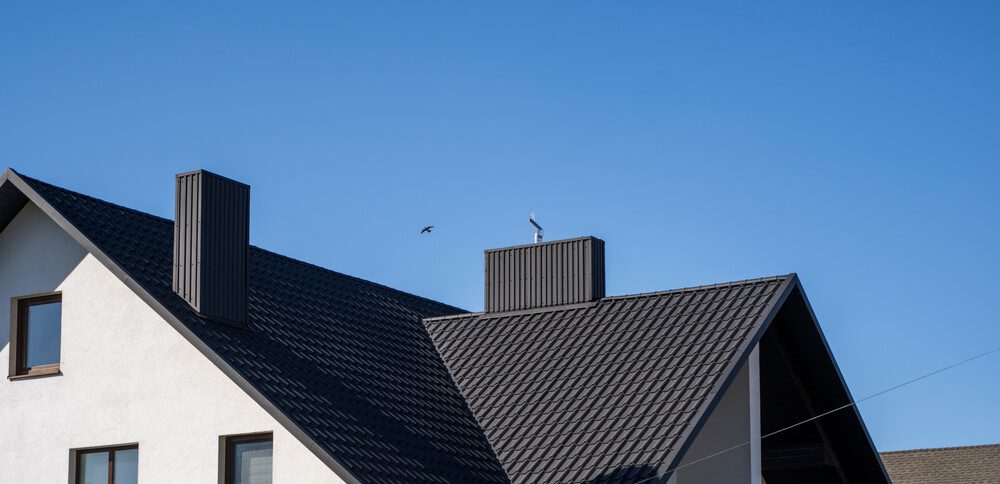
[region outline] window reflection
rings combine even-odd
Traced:
[[[108,484],[108,477],[110,457],[110,452],[92,452],[81,455],[79,472],[81,484]]]
[[[138,484],[138,448],[134,446],[126,446],[127,447],[110,448],[78,451],[76,484]]]
[[[47,365],[58,364],[60,360],[61,312],[61,302],[54,302],[45,304],[30,305],[26,307],[25,324],[25,340],[26,344],[25,365],[28,368]]]

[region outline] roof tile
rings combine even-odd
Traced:
[[[991,484],[1000,483],[1000,444],[885,452],[880,453],[885,468],[894,484],[936,484],[943,483],[966,484]]]
[[[65,190],[24,176],[29,185],[208,346],[348,470],[364,482],[507,482],[506,476],[421,323],[422,318],[453,314],[459,309],[252,247],[249,254],[249,324],[245,329],[200,319],[172,289],[173,222]]]
[[[425,325],[513,482],[595,482],[625,484],[663,473],[667,457],[683,443],[679,440],[714,386],[720,382],[723,366],[738,357],[738,348],[750,337],[768,303],[777,296],[785,277],[779,277],[642,295],[607,298],[586,306],[558,307],[524,313],[482,313],[427,319]]]

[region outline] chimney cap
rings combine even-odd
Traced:
[[[228,177],[223,176],[207,170],[201,169],[185,172],[179,173],[175,175],[175,179],[176,178],[197,174],[201,174],[210,176],[215,178],[220,179],[233,184],[239,185],[248,189],[250,188],[250,185],[243,183]]]
[[[604,243],[602,239],[592,236],[583,236],[574,238],[554,240],[536,243],[532,243],[484,250],[484,253],[516,249],[539,247],[547,245],[551,245],[583,240],[596,240]]]

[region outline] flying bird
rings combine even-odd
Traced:
[[[420,233],[422,234],[425,233],[431,233],[431,229],[435,227],[433,226],[427,226],[423,228]]]

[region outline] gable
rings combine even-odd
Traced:
[[[484,313],[426,320],[426,326],[513,482],[585,482],[598,478],[607,483],[631,483],[663,475],[684,449],[723,391],[755,344],[756,330],[791,285],[792,277],[782,277],[637,296],[605,298],[594,303],[514,313]]]
[[[70,449],[131,443],[140,444],[139,473],[166,482],[209,482],[217,476],[219,436],[262,431],[273,432],[275,457],[274,482],[342,483],[329,468],[171,327],[104,266],[70,237],[33,203],[27,203],[0,234],[0,301],[28,294],[57,291],[62,293],[60,360],[61,374],[18,381],[4,381],[0,388],[0,429],[0,464],[5,482],[69,482],[67,463]],[[10,344],[0,344],[0,358],[9,358]]]
[[[797,285],[766,328],[761,341],[761,418],[763,435],[780,432],[763,440],[763,463],[768,482],[774,484],[802,482],[804,473],[812,482],[889,482],[888,478],[863,421],[840,371],[801,286]],[[826,449],[826,456],[816,456],[813,461],[801,459],[819,446]],[[795,425],[820,415],[824,416],[800,425]],[[788,459],[799,460],[798,465],[789,465]]]
[[[425,320],[426,326],[513,482],[557,481],[562,482],[642,483],[673,478],[677,467],[704,456],[732,450],[736,436],[690,452],[719,405],[760,342],[760,434],[766,435],[794,422],[773,417],[766,407],[778,408],[785,395],[769,390],[770,374],[781,376],[772,362],[776,340],[801,385],[788,391],[807,402],[803,419],[849,404],[852,400],[795,275],[632,296],[605,298],[594,303],[554,307],[543,310],[463,315]],[[848,407],[793,431],[766,439],[760,444],[761,471],[769,482],[804,482],[782,478],[808,476],[820,482],[889,482],[855,406]],[[834,460],[793,460],[794,473],[772,466],[795,451],[813,449],[796,444],[795,436],[815,437],[821,450]]]
[[[249,323],[245,329],[203,320],[171,290],[173,226],[171,221],[107,203],[7,171],[0,180],[0,192],[11,185],[33,200],[151,308],[334,471],[347,482],[451,481],[504,482],[508,479],[437,354],[420,320],[425,317],[457,313],[459,309],[250,247],[249,260]]]

